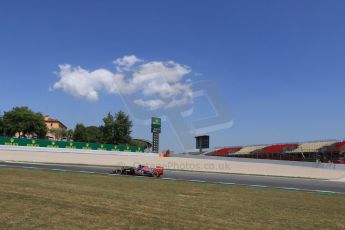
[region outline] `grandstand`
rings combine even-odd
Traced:
[[[343,142],[338,142],[332,145],[325,149],[325,152],[332,153],[340,153],[344,151],[345,151],[345,141],[341,141]]]
[[[258,145],[241,147],[239,146],[235,147],[231,147],[217,148],[214,150],[204,153],[204,155],[211,156],[235,157],[246,158],[266,159],[279,160],[302,161],[318,161],[322,162],[345,163],[345,141],[335,142],[337,141],[315,141],[317,142],[295,143],[289,143],[269,145]]]
[[[268,146],[264,148],[257,152],[257,154],[280,154],[284,152],[285,151],[294,149],[298,147],[298,144],[278,144],[274,145]]]
[[[289,153],[303,153],[301,154],[308,153],[313,153],[318,152],[323,148],[332,145],[336,143],[335,141],[323,141],[319,142],[309,142],[300,144],[296,149],[289,151],[286,152]]]
[[[322,150],[329,146],[333,145],[333,144],[337,142],[333,141],[320,141],[318,142],[309,142],[300,144],[296,149],[290,151],[286,151],[285,154],[285,158],[289,159],[290,160],[296,160],[311,161],[315,161],[315,160],[320,158]]]
[[[334,159],[339,159],[337,160],[345,159],[345,141],[341,141],[327,147],[321,150],[320,157],[321,161],[328,162],[326,161],[330,161],[334,162]]]
[[[287,144],[279,144],[268,146],[260,150],[255,153],[256,157],[256,158],[263,159],[284,159],[284,152],[295,149],[298,147],[298,144],[292,143],[294,144],[291,143]]]
[[[228,147],[224,148],[218,149],[205,153],[205,155],[210,156],[227,156],[232,153],[239,151],[242,147]]]
[[[246,157],[250,155],[250,154],[258,151],[268,146],[264,145],[257,145],[255,146],[248,146],[242,147],[239,151],[235,152],[232,153],[231,156],[236,157]]]

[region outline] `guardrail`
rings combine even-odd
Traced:
[[[94,150],[108,151],[123,152],[144,152],[144,148],[142,147],[127,146],[119,145],[102,144],[90,143],[79,142],[67,141],[58,141],[50,140],[34,139],[16,138],[0,137],[0,145],[9,146],[14,146],[37,147],[47,148],[60,149],[71,149]]]

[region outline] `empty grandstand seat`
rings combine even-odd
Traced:
[[[251,154],[251,153],[262,149],[268,145],[257,145],[255,146],[247,146],[243,147],[238,151],[231,154],[232,155],[236,156],[245,155]]]
[[[344,151],[345,149],[345,141],[341,141],[343,142],[338,142],[326,149],[326,152],[339,153]]]
[[[319,152],[319,150],[326,147],[334,144],[336,142],[334,141],[320,141],[318,142],[313,142],[303,143],[299,145],[296,149],[289,151],[285,152],[288,153],[312,153]]]
[[[227,155],[238,151],[243,147],[229,147],[225,148],[217,149],[206,154],[206,155],[211,156],[227,156]]]
[[[257,152],[259,154],[278,154],[283,153],[283,152],[288,150],[292,150],[298,147],[298,144],[278,144],[274,145],[268,146],[264,148]]]

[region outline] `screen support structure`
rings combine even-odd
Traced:
[[[155,132],[153,132],[152,143],[152,150],[154,153],[158,153],[159,151],[159,133]]]
[[[158,153],[159,151],[159,135],[161,131],[161,120],[160,118],[152,117],[151,121],[151,125],[152,141],[152,150],[154,153]]]
[[[209,137],[208,135],[204,135],[202,136],[198,136],[194,137],[196,138],[196,149],[199,149],[199,154],[202,154],[203,150],[204,149],[208,149],[209,147]]]

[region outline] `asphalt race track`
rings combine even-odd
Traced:
[[[263,188],[278,189],[296,191],[317,192],[322,193],[345,194],[345,182],[339,182],[323,180],[291,178],[275,177],[266,176],[244,175],[232,174],[210,173],[201,172],[177,171],[165,170],[162,179],[167,180],[176,180],[189,181],[201,183],[212,183],[219,184],[238,185]],[[73,172],[93,174],[104,174],[108,175],[112,169],[111,167],[94,166],[72,165],[50,164],[24,163],[4,162],[0,162],[0,167],[35,169],[40,169],[63,172]]]

